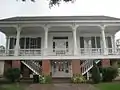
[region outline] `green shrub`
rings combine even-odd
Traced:
[[[42,84],[47,84],[52,82],[52,77],[49,75],[43,76],[45,75],[39,77],[39,82]]]
[[[111,67],[107,67],[102,69],[102,73],[103,81],[106,82],[111,82],[115,77],[116,79],[117,74],[118,76],[118,72],[117,68]]]
[[[80,74],[76,74],[72,76],[74,77],[71,78],[72,83],[85,83],[86,81],[85,77]]]
[[[39,83],[39,75],[33,75],[33,82],[35,83]]]
[[[16,68],[12,68],[8,69],[5,73],[5,77],[12,82],[18,81],[20,77],[20,69]]]
[[[100,74],[99,68],[98,67],[96,63],[94,62],[93,62],[92,75],[92,81],[95,83],[99,83],[101,79]]]

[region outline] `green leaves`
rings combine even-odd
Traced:
[[[54,5],[59,5],[62,1],[67,2],[74,2],[76,0],[50,0],[49,2],[49,6],[52,7]],[[29,0],[32,2],[38,1],[36,0]],[[22,0],[24,2],[28,0]]]

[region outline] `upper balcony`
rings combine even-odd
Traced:
[[[20,57],[24,58],[24,57],[26,58],[27,56],[30,60],[30,57],[38,57],[42,59],[42,58],[44,59],[49,57],[51,59],[57,59],[63,57],[63,59],[67,58],[68,59],[77,58],[81,59],[79,58],[96,58],[94,57],[99,58],[105,58],[105,56],[108,56],[110,59],[110,57],[113,58],[116,56],[120,56],[120,48],[115,48],[117,49],[113,48],[107,48],[106,51],[107,53],[105,54],[103,49],[101,48],[82,48],[78,49],[77,53],[78,52],[75,56],[74,54],[74,50],[64,49],[60,49],[61,48],[57,49],[21,49],[20,48],[19,53],[17,57],[19,58]],[[6,57],[6,56],[10,58],[12,57],[16,57],[15,55],[15,51],[14,49],[4,50],[1,49],[0,52],[0,57],[3,58],[1,57]]]

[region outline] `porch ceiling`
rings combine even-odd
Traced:
[[[83,33],[100,33],[101,31],[101,27],[97,26],[80,26],[77,28],[78,32]],[[120,29],[120,26],[106,26],[105,31],[105,33],[109,33],[113,34],[117,33]]]
[[[4,33],[6,35],[16,35],[17,31],[16,32],[16,28],[12,27],[0,27],[0,32]]]
[[[25,35],[34,34],[36,35],[37,34],[43,33],[44,31],[45,30],[41,27],[24,27],[23,29],[22,27],[21,35]]]
[[[97,33],[101,32],[101,28],[97,26],[80,26],[77,28],[78,32],[83,33]]]
[[[120,26],[108,26],[105,28],[105,32],[109,33],[113,33],[113,34],[117,33],[120,29]]]

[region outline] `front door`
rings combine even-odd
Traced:
[[[68,51],[68,37],[53,37],[53,52],[57,55],[65,55]]]
[[[52,66],[52,77],[71,77],[72,72],[71,65],[71,61],[65,61],[67,60],[62,61],[58,60],[59,61],[53,61],[51,62]]]

